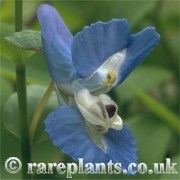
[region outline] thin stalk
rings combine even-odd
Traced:
[[[30,128],[31,138],[31,144],[33,143],[36,129],[37,129],[37,126],[41,116],[43,110],[49,98],[53,91],[54,87],[53,81],[51,81],[51,82],[43,97],[40,102],[34,114],[31,124]]]
[[[20,63],[17,63],[16,66],[16,81],[17,87],[18,101],[20,120],[19,118],[20,124],[20,134],[21,148],[21,152],[22,158],[21,156],[22,168],[22,179],[31,179],[31,175],[29,174],[27,174],[27,163],[31,162],[31,150],[30,145],[29,130],[28,126],[27,109],[27,101],[26,82],[26,70],[24,62],[21,56],[19,60]],[[22,29],[22,7],[23,3],[22,0],[15,0],[15,31],[21,31]]]
[[[25,179],[30,179],[31,177],[31,175],[27,174],[27,163],[31,162],[31,158],[30,145],[29,133],[27,117],[27,108],[26,83],[25,76],[26,72],[25,65],[23,64],[17,64],[16,67],[16,78],[17,88],[18,100],[20,119],[20,127],[21,151],[22,155],[21,159],[22,165],[22,178]]]
[[[22,17],[22,4],[23,6],[22,0],[15,0],[15,23],[16,21],[15,26],[15,31],[17,32],[22,30],[23,29],[22,26],[23,28]]]

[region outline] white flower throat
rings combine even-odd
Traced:
[[[75,94],[75,100],[80,111],[85,120],[96,128],[97,131],[101,133],[106,133],[110,127],[111,128],[118,130],[121,130],[123,126],[123,122],[121,118],[119,117],[117,113],[118,109],[117,106],[114,101],[111,100],[110,97],[105,94],[100,94],[99,96],[95,96],[91,95],[87,89],[83,89],[81,90]]]
[[[122,119],[117,115],[118,108],[115,102],[111,100],[109,96],[105,94],[101,94],[101,93],[110,91],[109,90],[116,85],[120,77],[118,77],[119,73],[119,70],[123,63],[125,59],[126,55],[126,49],[124,49],[107,58],[101,66],[94,72],[88,77],[84,79],[80,78],[73,81],[69,84],[64,84],[60,86],[56,86],[59,102],[62,104],[73,104],[68,102],[63,102],[66,101],[61,94],[62,93],[72,98],[69,99],[75,100],[75,106],[77,105],[81,113],[84,118],[87,125],[96,128],[97,132],[104,133],[108,132],[108,129],[111,128],[118,130],[122,130],[123,124]]]

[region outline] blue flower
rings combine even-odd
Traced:
[[[153,27],[148,27],[137,33],[131,35],[129,31],[129,25],[127,19],[114,19],[108,22],[98,22],[86,27],[80,32],[73,36],[58,13],[53,7],[44,4],[39,7],[37,12],[38,18],[42,31],[42,39],[43,47],[50,74],[54,82],[60,104],[60,107],[49,115],[45,121],[46,131],[49,135],[54,145],[58,146],[63,152],[69,155],[74,159],[83,158],[85,162],[101,162],[108,163],[111,159],[114,163],[121,162],[123,168],[127,169],[128,164],[132,162],[137,163],[137,158],[134,138],[130,131],[117,113],[118,109],[116,104],[106,93],[121,83],[137,65],[141,63],[143,60],[157,44],[159,40],[159,36]]]

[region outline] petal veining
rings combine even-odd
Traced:
[[[42,5],[38,7],[37,13],[38,19],[41,26],[43,48],[46,59],[50,73],[50,74],[54,81],[58,84],[66,83],[72,80],[76,74],[75,70],[72,64],[71,47],[73,39],[73,37],[71,33],[58,13],[52,6],[45,4]]]
[[[123,19],[119,20],[115,19],[105,23],[103,22],[98,22],[88,27],[85,27],[82,32],[78,33],[75,37],[72,46],[72,58],[74,66],[78,73],[80,77],[85,78],[86,78],[95,72],[104,62],[107,58],[126,47],[128,43],[129,29],[129,25],[127,21],[128,20]]]

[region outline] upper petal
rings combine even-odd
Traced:
[[[144,59],[153,49],[157,44],[159,42],[160,36],[155,30],[156,29],[152,27],[148,27],[135,34],[130,36],[129,43],[127,47],[126,54],[126,56],[124,60],[121,64],[119,68],[119,71],[118,80],[116,84],[116,85],[122,82],[137,65],[141,63]]]
[[[110,159],[115,163],[121,162],[122,168],[127,170],[130,163],[136,163],[137,165],[137,158],[135,144],[136,142],[132,134],[126,125],[124,123],[123,128],[123,129],[119,131],[118,130],[110,129],[109,129],[108,133],[104,135],[104,140],[106,151],[106,152],[109,156],[109,160]]]
[[[85,78],[91,75],[98,67],[102,65],[105,60],[110,56],[119,51],[127,46],[129,33],[129,25],[127,21],[128,20],[123,19],[119,20],[115,19],[106,23],[100,22],[95,23],[88,27],[85,27],[82,32],[78,33],[75,37],[72,46],[72,54],[73,62],[74,66],[77,71],[78,75],[83,78]]]
[[[41,5],[40,5],[37,11],[38,20],[41,26],[43,48],[47,62],[51,77],[55,80],[55,82],[59,84],[67,82],[75,75],[75,70],[72,64],[71,49],[73,38],[72,34],[71,34],[61,17],[58,13],[52,6],[45,4]]]
[[[73,158],[77,160],[79,158],[83,158],[85,163],[86,162],[106,162],[106,158],[105,155],[101,149],[94,144],[89,135],[84,125],[83,118],[80,113],[79,110],[73,107],[67,106],[63,106],[59,108],[55,111],[56,112],[51,113],[45,121],[46,129],[49,135],[53,142],[53,144],[57,146],[62,149],[63,152],[69,155]]]

